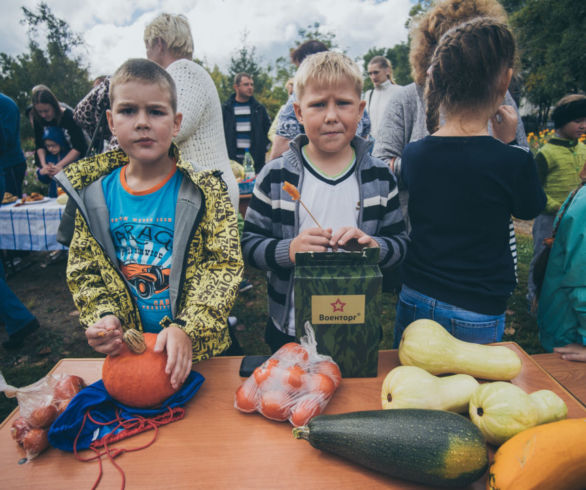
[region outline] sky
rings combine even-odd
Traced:
[[[67,21],[73,31],[81,34],[85,42],[85,49],[80,53],[88,65],[91,76],[111,73],[127,58],[145,56],[143,33],[145,25],[162,12],[185,14],[190,23],[195,46],[194,55],[212,68],[216,63],[222,71],[227,71],[231,57],[235,56],[244,39],[247,46],[255,48],[256,56],[262,66],[272,63],[280,56],[286,56],[298,37],[298,30],[319,21],[322,31],[335,33],[338,46],[353,58],[360,57],[372,47],[391,47],[407,39],[405,24],[413,0],[165,0],[102,0],[98,1],[62,0],[45,0],[54,15]],[[0,21],[0,51],[13,56],[27,51],[27,28],[19,22],[23,19],[21,6],[34,10],[40,0],[3,0]]]

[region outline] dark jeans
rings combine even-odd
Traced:
[[[4,268],[0,259],[0,319],[4,322],[7,333],[11,336],[23,328],[35,318],[32,314],[22,303],[11,290],[5,281]],[[0,172],[0,196],[4,195],[4,174]]]
[[[278,329],[274,324],[271,318],[269,317],[266,327],[265,332],[265,341],[270,348],[272,353],[274,353],[281,347],[286,344],[290,342],[297,342],[296,337],[287,335]]]
[[[15,196],[20,197],[22,196],[22,185],[26,171],[26,162],[23,162],[12,167],[6,168],[4,169],[5,187],[5,192],[8,192]],[[4,193],[3,191],[2,197]]]

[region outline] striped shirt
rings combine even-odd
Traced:
[[[248,102],[242,103],[235,101],[233,106],[235,118],[236,139],[237,157],[240,158],[244,158],[245,150],[251,148],[251,133],[252,129],[251,122],[251,107]]]
[[[290,195],[281,188],[286,180],[303,192],[305,170],[301,149],[308,141],[306,135],[299,135],[291,144],[290,149],[279,158],[266,165],[257,176],[256,184],[246,216],[242,240],[243,253],[246,261],[251,265],[267,272],[269,313],[276,327],[290,335],[295,335],[295,327],[288,318],[293,280],[294,265],[289,257],[289,247],[292,240],[300,233],[300,209],[298,201],[293,201]],[[397,266],[405,257],[408,239],[399,205],[396,181],[386,164],[368,154],[368,143],[358,136],[351,143],[356,153],[355,175],[358,182],[359,191],[357,227],[376,240],[380,248],[379,267],[384,270]]]

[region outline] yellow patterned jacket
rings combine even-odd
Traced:
[[[229,347],[230,341],[227,326],[227,318],[236,297],[243,268],[236,214],[227,194],[226,187],[218,172],[206,171],[196,172],[189,163],[182,160],[174,144],[171,150],[184,177],[178,195],[173,243],[173,252],[169,283],[169,288],[173,320],[166,316],[161,322],[161,326],[177,325],[185,331],[192,341],[194,362],[219,354]],[[55,178],[77,205],[74,235],[70,246],[67,270],[67,281],[80,315],[80,323],[86,329],[108,313],[116,315],[125,329],[133,327],[142,330],[139,312],[129,287],[120,271],[109,229],[109,216],[101,184],[102,178],[129,161],[122,150],[102,154],[70,164]]]

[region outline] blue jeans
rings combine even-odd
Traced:
[[[399,297],[397,306],[393,347],[397,349],[403,332],[408,325],[415,320],[425,318],[434,320],[440,324],[455,337],[463,341],[483,344],[501,341],[504,332],[505,320],[504,312],[500,315],[489,315],[472,312],[440,301],[425,295],[403,285]]]
[[[6,283],[4,269],[1,259],[0,261],[0,319],[4,322],[7,333],[11,335],[24,327],[35,318],[32,314],[22,303],[11,290]],[[0,170],[0,196],[3,196],[5,191],[5,184],[4,175]]]

